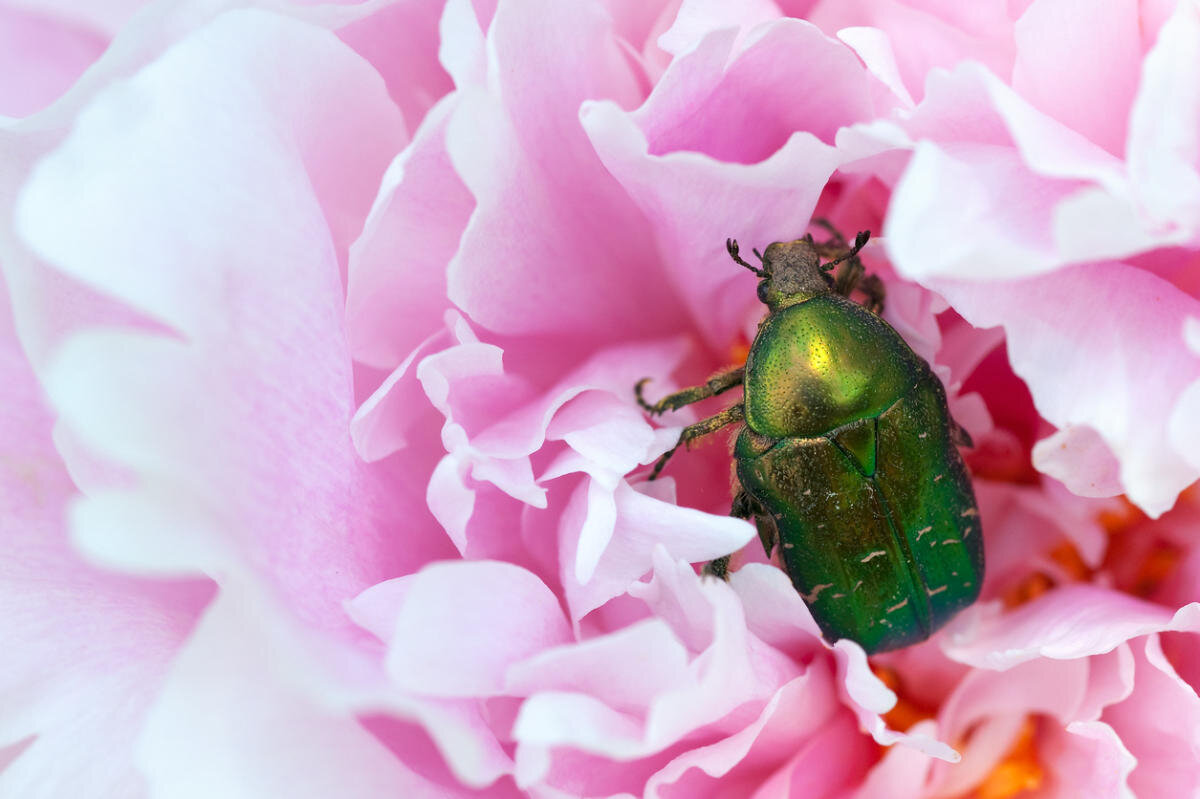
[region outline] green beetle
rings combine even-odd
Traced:
[[[978,596],[984,571],[981,528],[970,478],[956,446],[970,440],[949,415],[944,388],[930,368],[878,314],[882,307],[882,283],[864,275],[857,254],[870,235],[860,232],[852,248],[830,227],[833,238],[820,244],[809,235],[794,241],[773,243],[759,256],[761,270],[741,259],[736,241],[726,241],[730,257],[759,276],[758,297],[770,308],[752,344],[745,366],[718,374],[701,386],[685,389],[651,405],[642,398],[643,379],[634,389],[639,404],[654,416],[744,385],[744,401],[683,430],[679,445],[732,424],[743,424],[734,448],[737,482],[731,515],[754,520],[768,556],[779,543],[785,569],[828,640],[853,639],[870,654],[922,642]],[[724,577],[729,558],[709,563],[708,572]],[[847,298],[855,287],[868,296],[868,308]],[[650,479],[656,478],[679,444],[657,461]],[[843,262],[835,280],[830,270]]]

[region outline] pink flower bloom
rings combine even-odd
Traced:
[[[1200,7],[1193,2],[907,2],[423,0],[356,4],[106,3],[80,13],[67,2],[0,9],[6,73],[25,77],[0,83],[1,366],[7,415],[0,440],[0,489],[8,545],[0,556],[0,626],[15,653],[0,671],[0,796],[639,796],[656,797],[1185,796],[1200,790],[1200,502],[1191,486],[1200,476],[1200,72]],[[863,260],[887,285],[885,316],[945,382],[953,415],[966,428],[989,565],[982,599],[925,644],[868,658],[855,642],[827,643],[786,575],[763,555],[752,525],[730,517],[729,454],[720,441],[677,455],[660,481],[648,482],[648,466],[718,400],[652,424],[632,401],[640,377],[657,397],[742,359],[764,309],[723,246],[734,235],[748,248],[802,235],[815,215],[875,235]],[[728,584],[699,576],[697,564],[737,552]]]

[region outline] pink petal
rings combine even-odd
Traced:
[[[80,507],[80,539],[96,556],[137,569],[205,569],[215,572],[248,566],[293,599],[296,612],[338,629],[346,625],[339,603],[390,572],[397,544],[382,532],[395,508],[354,454],[347,431],[353,403],[349,358],[341,322],[342,293],[336,256],[339,240],[367,207],[361,187],[375,184],[400,121],[372,71],[329,33],[257,11],[228,14],[194,34],[133,78],[98,95],[62,148],[41,163],[20,201],[19,225],[30,246],[56,265],[162,321],[178,334],[171,337],[105,330],[76,335],[58,357],[48,383],[62,416],[96,450],[144,478],[135,488],[92,497]],[[274,78],[285,65],[291,77],[282,88]],[[346,141],[355,141],[353,158],[343,158]],[[161,252],[172,252],[170,268],[162,268]]]
[[[697,49],[708,34],[716,30],[727,29],[737,29],[742,39],[748,31],[762,24],[780,18],[780,10],[772,0],[751,0],[735,7],[717,0],[683,0],[671,25],[658,39],[658,45],[677,58]]]
[[[419,381],[415,379],[416,364],[430,353],[444,348],[450,343],[448,333],[443,329],[424,341],[399,365],[358,409],[351,422],[351,432],[357,453],[366,461],[376,461],[406,447],[410,430],[429,420],[428,406],[424,407],[425,394]]]
[[[1029,715],[1059,719],[1064,727],[1074,723],[1091,724],[1099,714],[1098,704],[1116,702],[1127,689],[1124,685],[1103,684],[1110,675],[1104,664],[1120,657],[1115,655],[1062,661],[1041,659],[1024,662],[1004,672],[974,670],[962,680],[939,712],[939,724],[945,736],[953,740],[968,739],[962,750],[963,761],[951,768],[935,768],[933,778],[938,793],[955,795],[968,790],[985,777],[1007,754]],[[1093,662],[1098,660],[1102,664],[1093,668]],[[1101,684],[1092,686],[1096,676]],[[1128,660],[1128,650],[1121,653]]]
[[[978,61],[996,75],[1011,74],[1014,51],[1009,3],[1003,0],[973,3],[969,6],[943,2],[881,2],[877,0],[825,0],[805,15],[831,35],[846,28],[859,26],[876,28],[886,33],[891,42],[899,72],[909,93],[919,100],[926,89],[926,78],[939,67],[951,68],[965,60]]]
[[[563,580],[572,617],[577,620],[610,599],[623,593],[652,568],[655,549],[663,545],[675,557],[692,562],[705,561],[735,552],[756,536],[753,527],[744,521],[725,516],[718,516],[675,505],[645,484],[637,490],[622,482],[613,490],[605,490],[596,480],[589,480],[579,488],[565,511],[560,529],[560,550],[564,566],[574,565],[573,569],[564,568]],[[581,549],[588,541],[590,525],[598,523],[597,512],[602,503],[612,502],[610,514],[604,529],[590,535],[604,535],[603,541],[590,545],[601,550],[599,555],[583,555]],[[580,577],[580,566],[586,569]]]
[[[1041,416],[1061,428],[1088,426],[1095,430],[1120,463],[1120,483],[1131,500],[1157,517],[1172,505],[1179,491],[1200,477],[1200,469],[1188,462],[1167,434],[1167,423],[1184,390],[1200,376],[1200,362],[1186,345],[1183,336],[1185,319],[1200,315],[1200,303],[1164,280],[1136,267],[1119,264],[1097,264],[1067,268],[1051,276],[1001,284],[938,283],[938,289],[970,323],[981,326],[1005,325],[1009,356],[1015,372],[1026,380]],[[1043,443],[1035,453],[1035,463],[1046,457],[1056,477],[1078,493],[1095,496],[1104,485],[1089,485],[1097,477],[1095,446],[1075,445],[1051,460]],[[1061,447],[1069,442],[1061,439],[1053,442]],[[1150,350],[1156,357],[1143,357]]]
[[[769,645],[795,656],[797,660],[806,660],[805,655],[823,648],[820,631],[800,596],[783,570],[774,565],[753,563],[744,565],[730,576],[730,584],[740,597],[746,612],[748,630]]]
[[[1018,54],[1012,72],[1012,84],[1015,90],[1037,107],[1116,155],[1123,155],[1127,120],[1137,86],[1141,53],[1138,25],[1138,3],[1132,0],[1106,4],[1102,9],[1078,0],[1037,0],[1016,22],[1013,32]]]
[[[402,135],[398,116],[369,67],[326,32],[263,12],[247,11],[224,15],[135,77],[104,92],[83,115],[63,154],[42,161],[17,213],[21,233],[44,258],[187,334],[206,328],[208,311],[225,300],[222,272],[200,266],[284,255],[325,261],[357,234],[383,164]],[[246,115],[266,101],[275,115],[257,123],[292,142],[290,148],[272,149],[246,135],[240,140],[204,135],[224,115]],[[180,219],[221,231],[221,237],[193,237],[177,257],[190,269],[156,270],[144,266],[150,252],[179,249]],[[297,53],[318,51],[328,56],[320,72],[302,57],[287,88],[267,85],[269,71],[282,65],[263,61],[265,50]],[[109,198],[119,191],[150,205],[141,216],[125,205],[111,202],[95,207],[77,188],[78,175],[70,158],[81,159],[95,172],[90,185]],[[205,173],[214,205],[198,206],[192,193],[167,189],[187,179],[185,168]],[[271,186],[294,201],[268,204],[234,190],[240,186]],[[197,71],[213,48],[228,49],[220,70]],[[292,235],[276,249],[268,248],[262,233],[285,228]],[[157,107],[157,114],[129,120],[123,112],[132,104]],[[179,115],[193,125],[185,142],[170,120]],[[308,113],[316,95],[329,98],[318,120]],[[62,235],[58,219],[78,219],[71,236]],[[338,142],[355,142],[350,160]],[[234,254],[223,242],[240,241],[244,246]],[[260,75],[258,81],[246,82],[247,73]],[[105,263],[102,280],[95,263]]]
[[[455,252],[475,202],[450,164],[445,142],[446,124],[456,105],[449,99],[436,106],[422,122],[410,145],[394,160],[383,177],[383,183],[360,237],[351,249],[346,314],[353,354],[357,360],[383,368],[392,368],[442,326],[443,313],[448,307],[444,266]]]
[[[841,796],[844,790],[853,785],[876,757],[875,746],[856,729],[853,717],[847,713],[841,713],[833,718],[826,726],[822,734],[811,738],[786,764],[760,786],[752,795],[756,799],[785,799],[789,797],[813,797],[817,798]]]
[[[1200,605],[1188,605],[1173,614],[1168,609],[1122,594],[1090,585],[1078,584],[1056,589],[1010,612],[1002,613],[997,603],[980,603],[965,611],[953,622],[948,635],[942,639],[942,648],[952,659],[981,668],[1003,670],[1036,658],[1069,659],[1108,652],[1127,640],[1155,631],[1194,629],[1200,622]]]
[[[13,332],[6,289],[0,282],[0,385],[4,386],[5,423],[0,430],[0,506],[5,544],[0,554],[0,636],[8,651],[0,671],[0,747],[5,753],[0,793],[34,799],[68,796],[137,797],[146,795],[145,780],[133,765],[133,747],[145,715],[174,658],[212,592],[209,581],[147,581],[106,573],[81,560],[68,541],[67,506],[78,495],[51,440],[53,417]]]
[[[389,645],[387,669],[398,686],[411,693],[451,697],[487,695],[502,692],[508,666],[542,650],[570,640],[572,635],[554,594],[532,574],[516,566],[502,562],[477,561],[435,564],[404,580],[409,581],[394,626],[386,640]],[[455,630],[454,636],[443,635],[445,630]]]
[[[929,756],[918,750],[903,746],[896,746],[887,749],[882,758],[868,773],[865,780],[852,795],[853,799],[890,799],[896,796],[920,796],[924,788],[929,767],[933,761]],[[911,735],[936,736],[936,723],[927,720],[916,723],[910,730]]]
[[[699,578],[685,562],[675,563],[661,547],[655,553],[655,577],[649,584],[636,584],[630,593],[644,602],[658,618],[663,619],[692,655],[685,672],[656,693],[647,708],[631,707],[627,698],[615,708],[590,692],[551,690],[534,694],[522,706],[513,732],[520,743],[516,757],[518,782],[527,785],[542,779],[551,771],[556,750],[576,750],[618,760],[645,758],[671,746],[694,730],[717,722],[750,700],[764,702],[780,686],[796,676],[796,667],[747,637],[739,604],[726,586]],[[610,638],[610,648],[632,639],[625,633]],[[598,696],[614,696],[614,689],[606,686]],[[628,688],[615,695],[628,698]]]
[[[105,37],[77,22],[60,20],[48,15],[11,8],[1,8],[0,13],[0,74],[21,77],[0,82],[0,115],[22,117],[40,110],[58,98],[100,54],[108,43]]]
[[[1093,181],[1109,191],[1127,191],[1121,161],[1063,124],[1039,112],[1000,80],[969,62],[949,73],[931,75],[928,96],[901,127],[913,139],[927,139],[915,145],[913,158],[896,186],[884,231],[890,254],[900,273],[925,283],[933,276],[1008,279],[1050,271],[1069,257],[1083,259],[1079,231],[1056,227],[1055,211]],[[969,231],[948,248],[939,229]],[[1024,197],[1024,203],[1006,202],[1013,196]]]
[[[324,797],[336,794],[369,797],[402,796],[446,796],[444,789],[420,775],[421,764],[398,759],[361,726],[347,708],[330,707],[332,692],[322,697],[312,695],[313,666],[279,638],[280,626],[247,611],[246,598],[225,591],[212,607],[183,652],[151,712],[139,744],[138,761],[153,794],[186,797],[224,796],[233,799],[265,796]]]
[[[872,119],[897,101],[893,95],[868,72],[850,49],[805,21],[783,19],[758,28],[742,48],[735,48],[732,30],[708,35],[695,51],[678,58],[634,115],[649,144],[649,152],[655,155],[681,151],[701,152],[721,161],[746,164],[762,161],[780,149],[795,132],[804,131],[831,145],[839,127]],[[743,113],[748,106],[759,110],[753,116]]]
[[[1191,67],[1200,56],[1200,11],[1191,3],[1180,3],[1160,31],[1157,41],[1143,63],[1142,79],[1129,124],[1129,168],[1139,203],[1157,223],[1179,228],[1195,242],[1200,230],[1200,134],[1194,122],[1200,112],[1200,78]]]
[[[836,737],[852,751],[865,739],[855,731],[842,730],[843,735],[831,734],[828,726],[839,709],[833,700],[832,677],[827,661],[821,660],[800,676],[782,686],[763,708],[759,716],[744,728],[710,745],[695,748],[677,757],[647,780],[645,791],[650,795],[677,796],[710,796],[729,791],[737,791],[747,794],[760,783],[762,771],[790,758],[801,748],[825,737]],[[844,763],[853,759],[845,754],[839,759]]]
[[[1200,789],[1200,702],[1194,689],[1181,679],[1164,656],[1158,635],[1146,636],[1145,645],[1135,645],[1136,677],[1133,692],[1126,701],[1107,709],[1102,720],[1109,723],[1138,764],[1128,781],[1136,796],[1186,796]]]
[[[598,699],[616,710],[641,719],[658,694],[671,689],[687,676],[688,653],[665,623],[658,619],[648,619],[612,633],[571,645],[546,650],[508,668],[506,686],[514,695],[532,695],[545,691],[558,691],[584,694]]]
[[[338,29],[337,35],[377,69],[387,85],[389,95],[401,110],[412,131],[436,101],[453,89],[452,81],[438,61],[439,23],[446,0],[420,0],[416,2],[376,4],[372,12]]]
[[[1061,731],[1056,730],[1043,737],[1039,744],[1039,755],[1046,760],[1054,776],[1053,786],[1048,796],[1065,798],[1074,796],[1107,797],[1114,799],[1131,799],[1136,795],[1130,790],[1129,777],[1138,762],[1110,725],[1096,721],[1077,721],[1068,725]]]
[[[861,647],[847,638],[832,646],[838,662],[839,688],[861,727],[883,746],[901,743],[932,757],[955,764],[962,758],[955,749],[924,731],[915,731],[903,733],[890,729],[881,716],[895,706],[897,697],[872,671]]]
[[[84,26],[111,36],[121,30],[140,9],[147,4],[147,0],[98,0],[92,3],[80,4],[70,0],[11,0],[8,4],[17,7],[33,8],[51,18],[63,21],[69,24]]]
[[[677,329],[678,314],[669,301],[670,293],[654,266],[653,244],[643,219],[599,161],[579,126],[578,111],[583,100],[606,96],[628,106],[640,100],[640,89],[613,37],[609,21],[594,8],[579,9],[543,1],[500,6],[488,32],[489,45],[504,69],[488,76],[499,95],[478,87],[464,93],[448,129],[447,148],[457,170],[478,203],[449,271],[449,297],[477,323],[493,331],[511,334],[552,333],[609,341],[615,329],[628,339]],[[649,315],[633,295],[662,309]],[[529,246],[530,231],[537,231],[536,246]]]
[[[837,164],[830,149],[804,132],[794,135],[772,156],[755,165],[728,164],[688,152],[651,155],[645,135],[635,127],[635,119],[608,102],[586,105],[581,115],[583,124],[608,169],[647,213],[661,247],[665,267],[676,285],[710,345],[724,349],[743,326],[748,309],[755,303],[751,278],[730,261],[723,242],[734,235],[750,247],[800,235],[823,184]],[[701,199],[719,191],[727,199],[718,206]],[[731,229],[736,220],[754,220],[750,228],[740,221]],[[788,180],[774,179],[785,174]]]

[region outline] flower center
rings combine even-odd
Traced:
[[[1016,741],[1010,750],[976,788],[975,799],[1008,799],[1039,788],[1043,779],[1043,770],[1037,758],[1036,739],[1036,724],[1032,718],[1027,718]]]

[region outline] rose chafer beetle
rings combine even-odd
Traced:
[[[754,520],[768,556],[779,544],[783,566],[828,640],[853,639],[871,654],[923,641],[978,597],[984,570],[981,529],[971,481],[956,445],[971,442],[949,414],[943,383],[880,315],[884,289],[876,277],[865,276],[857,254],[870,236],[860,232],[852,248],[827,224],[832,239],[818,244],[810,235],[794,241],[773,243],[760,255],[761,269],[741,259],[736,241],[727,240],[729,256],[759,277],[758,298],[768,306],[744,366],[719,373],[700,386],[688,388],[649,405],[642,396],[643,380],[634,389],[640,406],[655,416],[743,385],[744,401],[684,429],[678,444],[659,459],[650,476],[655,479],[678,446],[732,424],[741,424],[734,448],[737,485],[730,515]],[[725,577],[729,556],[708,564],[708,572]],[[868,297],[868,308],[848,299],[856,287]],[[830,271],[841,262],[836,279]]]

